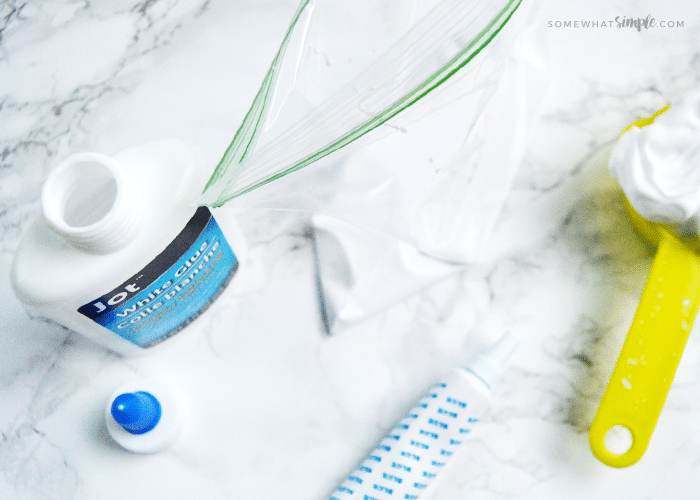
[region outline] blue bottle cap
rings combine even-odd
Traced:
[[[115,398],[111,406],[111,413],[114,420],[122,426],[127,431],[133,434],[143,434],[150,431],[157,425],[160,420],[162,412],[160,403],[152,394],[142,391],[138,391],[133,393],[125,393],[120,395]]]

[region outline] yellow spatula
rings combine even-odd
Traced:
[[[700,240],[676,236],[671,227],[643,219],[628,203],[628,208],[633,224],[642,235],[658,248],[633,321],[589,432],[589,443],[594,454],[601,462],[613,467],[627,467],[637,462],[645,452],[665,401],[700,304],[700,256],[697,252],[700,248]],[[668,106],[650,117],[634,123],[624,130],[623,134],[633,126],[643,127],[652,123],[656,117],[667,110]]]

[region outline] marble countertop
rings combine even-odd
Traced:
[[[621,193],[607,173],[607,159],[620,129],[700,85],[700,4],[693,1],[549,2],[540,13],[537,29],[549,42],[552,82],[518,174],[489,243],[488,262],[464,268],[380,314],[330,337],[323,333],[315,285],[308,213],[249,210],[236,216],[250,246],[246,265],[211,309],[161,350],[142,357],[122,358],[63,328],[28,318],[11,291],[8,272],[22,233],[38,212],[41,185],[51,167],[70,153],[89,150],[111,152],[144,139],[167,136],[187,138],[201,145],[211,162],[217,161],[250,104],[296,6],[294,0],[152,0],[24,2],[9,0],[0,3],[0,368],[0,499],[324,499],[430,385],[507,329],[516,330],[522,341],[481,425],[454,458],[429,498],[445,500],[472,499],[599,498],[687,499],[700,497],[700,338],[692,334],[648,450],[640,462],[626,469],[608,468],[591,455],[587,432],[640,296],[654,254],[630,229]],[[188,400],[189,425],[185,434],[168,451],[144,457],[127,453],[111,441],[104,426],[104,404],[117,385],[141,377],[157,378],[177,388]],[[609,26],[617,16],[647,18],[667,21],[665,28],[620,29]],[[597,27],[584,27],[576,21],[596,21]]]

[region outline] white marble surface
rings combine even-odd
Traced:
[[[9,267],[22,232],[37,212],[40,187],[49,169],[69,153],[85,150],[110,152],[144,139],[171,135],[200,143],[213,163],[221,155],[252,99],[295,6],[294,0],[153,0],[0,2],[0,318],[0,499],[208,498],[213,499],[324,499],[392,425],[437,378],[511,327],[523,339],[481,428],[454,459],[431,499],[639,498],[698,498],[700,487],[700,339],[692,335],[648,451],[638,464],[622,470],[608,468],[592,457],[586,433],[640,294],[653,255],[630,230],[617,188],[606,173],[606,161],[618,132],[627,124],[700,85],[700,4],[693,1],[549,2],[538,25],[550,43],[553,86],[493,238],[491,261],[453,276],[360,325],[332,337],[323,336],[314,286],[312,249],[306,233],[307,214],[252,211],[238,217],[250,244],[249,260],[216,305],[158,353],[138,358],[120,358],[61,328],[27,318],[9,287]],[[142,376],[156,377],[178,388],[189,402],[189,431],[169,450],[154,456],[134,456],[111,442],[102,421],[105,401],[118,384]],[[548,27],[548,21],[612,21],[616,16],[647,17],[683,22],[683,27],[642,29]]]

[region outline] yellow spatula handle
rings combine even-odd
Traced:
[[[668,235],[662,238],[632,324],[589,432],[590,446],[595,456],[602,462],[613,467],[626,467],[638,461],[645,452],[670,387],[700,304],[700,256],[690,250],[674,237]],[[617,426],[625,427],[631,435],[631,445],[625,453],[606,448],[606,435],[610,429]]]

